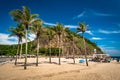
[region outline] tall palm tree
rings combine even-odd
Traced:
[[[49,61],[51,64],[51,42],[50,42],[52,39],[54,35],[54,31],[52,30],[47,26],[48,29],[47,34],[49,41]]]
[[[61,60],[60,59],[62,51],[61,53],[61,51],[62,45],[61,47],[62,42],[61,44],[62,40],[62,36],[64,33],[65,29],[64,25],[63,25],[60,23],[58,23],[55,27],[54,25],[54,30],[57,35],[58,35],[58,40],[59,44],[58,42],[59,46],[59,65],[61,65]]]
[[[35,33],[37,41],[37,52],[36,57],[37,55],[36,62],[36,66],[38,66],[38,59],[39,47],[40,42],[38,41],[40,41],[39,38],[42,32],[43,32],[42,29],[43,21],[39,20],[40,21],[37,21],[34,23],[32,28],[31,29],[33,33]]]
[[[19,51],[20,43],[21,42],[23,37],[25,37],[25,34],[23,30],[24,30],[23,25],[22,24],[18,24],[18,27],[14,28],[16,27],[10,27],[8,31],[12,32],[11,33],[9,36],[9,37],[13,36],[17,36],[18,40],[18,47],[16,55],[15,64],[16,66],[17,64],[17,60]],[[21,51],[20,49],[20,56],[22,52]],[[22,46],[21,44],[21,48],[22,50]]]
[[[75,63],[75,52],[74,47],[75,49],[74,39],[74,35],[72,33],[68,33],[68,34],[67,38],[71,41],[73,46],[72,47],[73,60],[74,65]]]
[[[20,24],[19,26],[18,24],[18,28],[20,28],[21,33],[20,42],[21,46],[20,47],[20,57],[19,57],[21,60],[22,52],[22,44],[23,46],[22,41],[23,37],[25,40],[25,36],[24,25]]]
[[[28,33],[27,30],[28,30],[30,25],[32,25],[35,21],[39,20],[37,19],[38,15],[39,14],[31,14],[31,13],[30,9],[25,6],[21,7],[23,8],[23,10],[19,10],[19,9],[11,11],[10,13],[14,20],[14,21],[18,21],[16,22],[24,24],[25,28],[25,32],[26,36],[25,41],[26,39],[26,50],[25,54],[26,52],[25,58],[24,69],[27,69],[27,59],[28,49],[27,51],[28,47],[27,38]]]
[[[79,23],[79,27],[77,28],[77,32],[82,32],[83,42],[84,46],[85,58],[86,62],[86,66],[88,66],[87,55],[86,50],[86,46],[84,36],[84,34],[87,29],[85,24],[83,23]]]

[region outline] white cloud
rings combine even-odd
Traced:
[[[114,16],[112,14],[100,13],[94,12],[92,13],[96,16]]]
[[[95,16],[106,17],[115,16],[113,14],[105,13],[101,13],[88,9],[86,9],[79,14],[72,18],[74,19],[72,20],[77,19],[84,17],[88,17]]]
[[[77,28],[79,26],[71,25],[65,25],[65,27],[72,28]]]
[[[55,26],[57,24],[45,22],[44,24],[47,25]]]
[[[103,38],[96,37],[92,37],[91,40],[102,40]]]
[[[9,34],[0,33],[0,44],[9,44],[9,45],[13,44],[17,44],[17,37],[9,37],[8,38]]]
[[[89,30],[84,33],[86,33],[90,35],[95,35]],[[77,34],[81,33],[83,32],[80,32]]]
[[[115,34],[120,33],[120,30],[116,31],[109,31],[100,29],[99,32],[105,34]]]
[[[84,11],[78,15],[72,18],[75,19],[80,18],[84,16],[85,16],[86,11]]]
[[[33,41],[36,37],[36,35],[34,34],[29,34],[28,39],[29,37],[30,41]]]
[[[18,40],[17,37],[14,36],[10,37],[9,38],[9,34],[1,33],[0,34],[0,44],[1,44],[7,45],[18,44]],[[32,42],[35,38],[35,35],[33,34],[29,34],[29,37],[28,37]],[[24,38],[22,43],[25,43],[25,39]]]
[[[85,32],[89,34],[91,35],[94,35],[90,30]]]

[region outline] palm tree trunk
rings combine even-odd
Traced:
[[[36,57],[37,55],[36,62],[36,66],[38,66],[38,59],[39,47],[39,38],[36,40],[38,41],[37,48],[37,54]]]
[[[20,54],[20,58],[21,60],[22,52],[22,44],[21,42]]]
[[[27,69],[27,49],[28,45],[27,40],[27,28],[26,30],[26,39],[25,37],[26,43],[26,53],[25,58],[24,69]]]
[[[61,65],[61,61],[60,58],[61,57],[60,50],[60,43],[61,45],[60,40],[60,34],[59,37],[59,65]]]
[[[75,55],[74,46],[75,48],[74,43],[74,35],[73,37],[73,42],[72,40],[73,44],[73,61],[75,65]]]
[[[74,49],[74,45],[73,46],[73,62],[75,65],[75,54],[74,51],[75,53]],[[72,43],[74,44],[74,42]]]
[[[17,61],[19,50],[19,45],[20,41],[18,41],[18,47],[16,55],[15,64],[16,65],[17,65]]]
[[[84,36],[83,34],[83,38],[84,48],[85,54],[86,66],[88,66],[87,55],[86,50],[86,46]]]
[[[49,39],[50,44],[49,47],[49,61],[51,64],[51,43]]]

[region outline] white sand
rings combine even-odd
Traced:
[[[35,63],[36,59],[34,58],[29,58],[28,61],[29,66],[27,66],[27,70],[24,70],[23,64],[19,64],[17,66],[14,65],[14,61],[1,66],[0,67],[0,80],[120,80],[120,64],[116,62],[106,63],[99,63],[89,62],[89,67],[86,67],[85,63],[79,63],[79,59],[76,59],[76,64],[71,64],[73,63],[73,59],[66,59],[62,58],[61,61],[62,62],[61,65],[55,64],[58,63],[58,58],[52,58],[52,64],[48,63],[49,62],[49,58],[39,58],[39,65],[37,68],[34,63]],[[24,59],[20,60],[17,61],[20,63],[20,62],[23,63],[24,61]]]

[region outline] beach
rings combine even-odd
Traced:
[[[18,62],[17,66],[14,65],[14,60],[9,62],[5,64],[0,66],[0,80],[120,80],[120,75],[119,77],[120,71],[120,63],[113,61],[110,63],[105,63],[89,62],[89,66],[87,67],[85,63],[79,63],[79,58],[76,59],[76,64],[73,64],[73,59],[69,59],[61,58],[61,65],[58,65],[58,58],[52,58],[52,62],[50,65],[49,60],[49,58],[39,58],[39,65],[37,68],[35,64],[36,59],[34,58],[28,58],[28,63],[27,70],[24,70],[23,64],[24,60],[25,59],[19,59]]]

